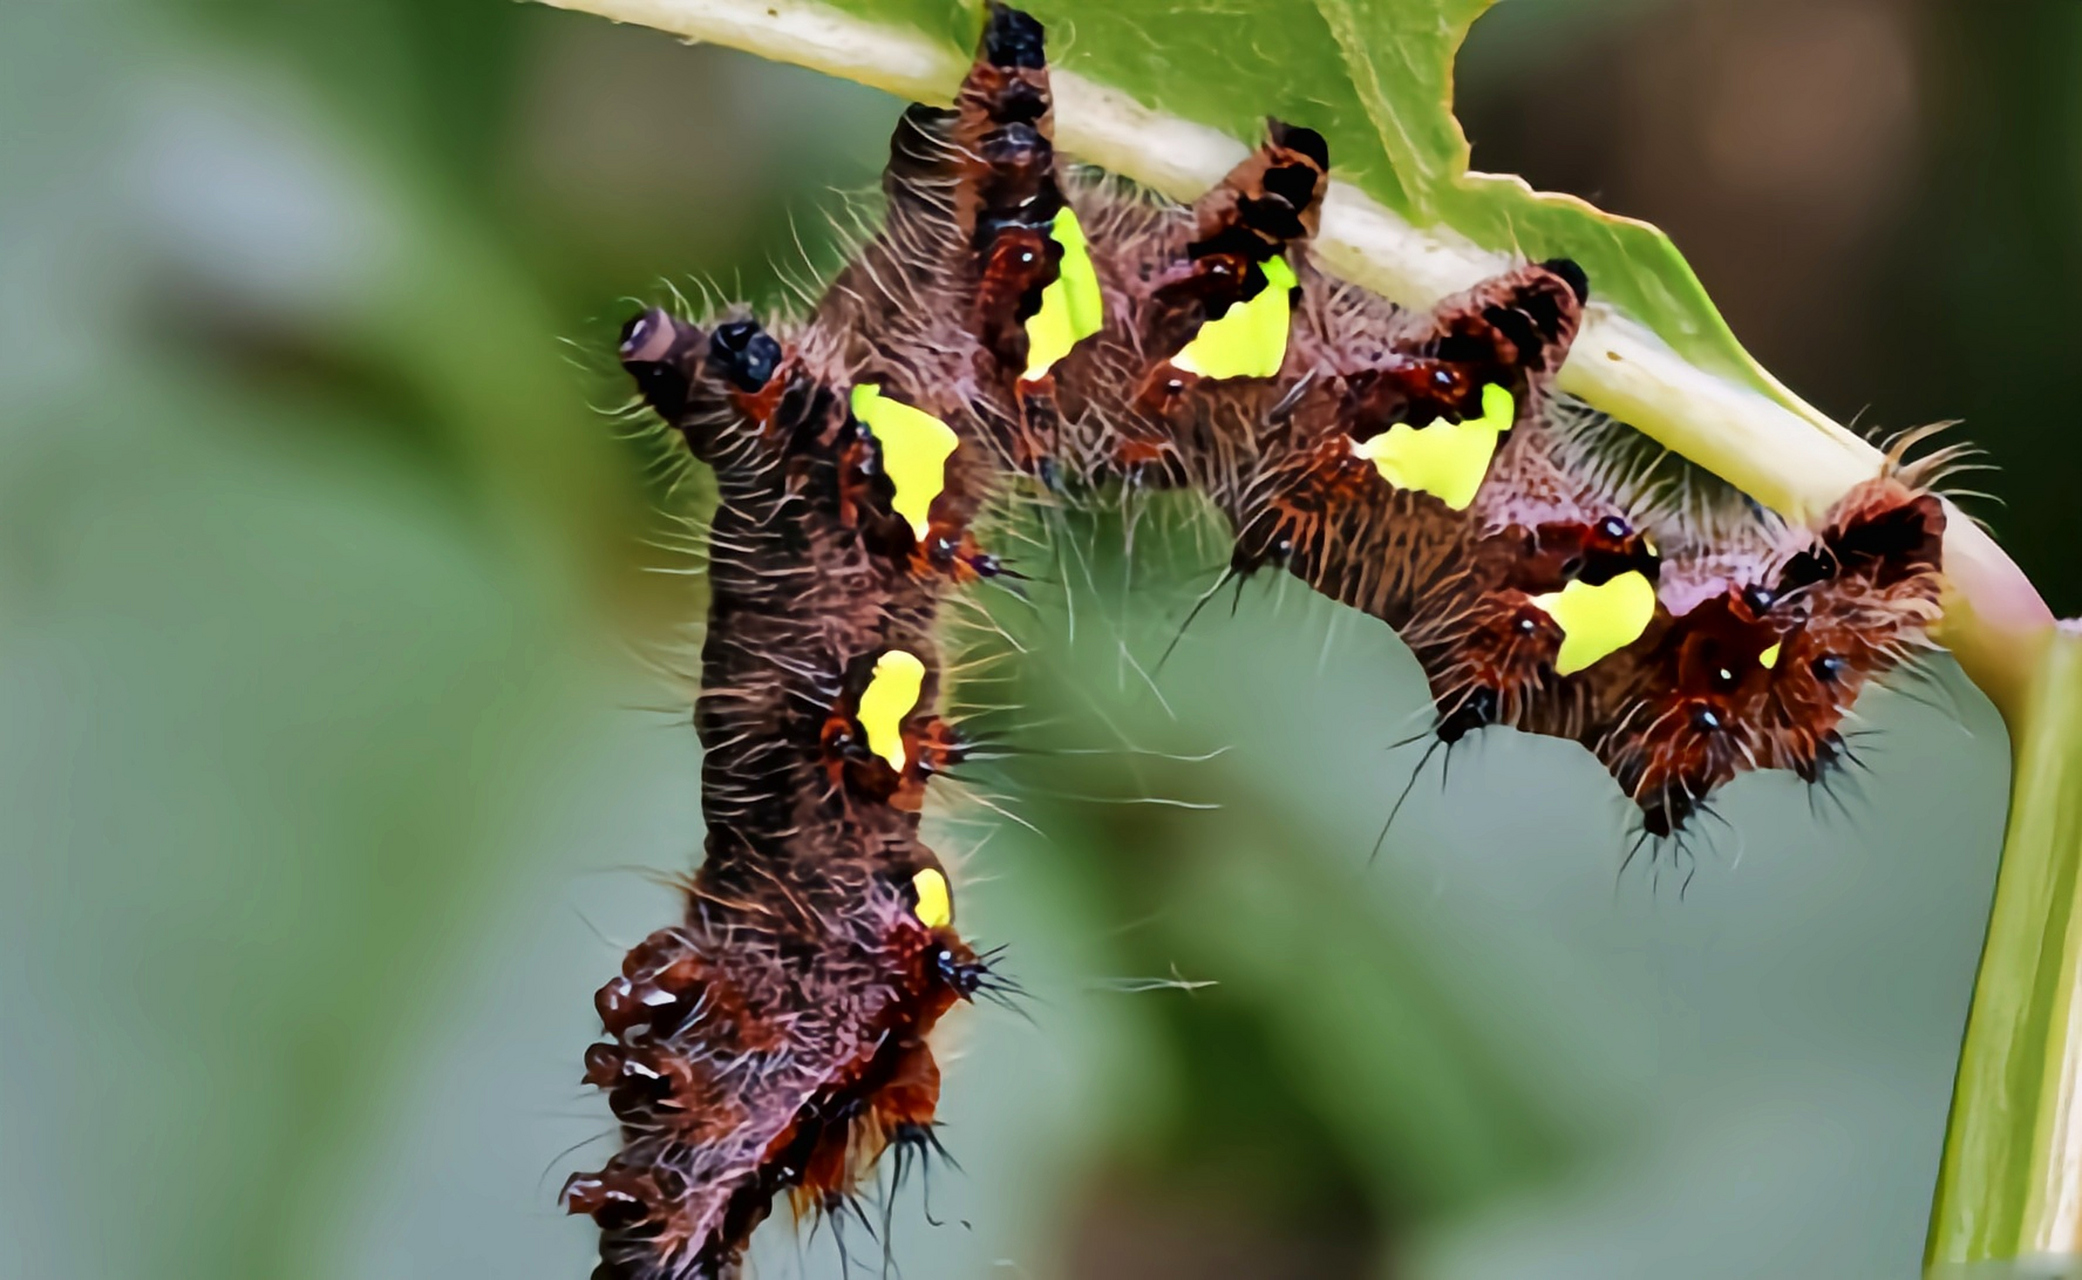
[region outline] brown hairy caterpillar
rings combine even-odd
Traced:
[[[1192,487],[1233,527],[1232,577],[1275,566],[1399,630],[1430,675],[1442,743],[1493,723],[1579,740],[1599,755],[1643,813],[1643,837],[1674,835],[1714,789],[1748,767],[1789,768],[1814,781],[1844,754],[1840,725],[1860,687],[1921,645],[1937,610],[1943,509],[1907,467],[1860,485],[1813,531],[1748,519],[1710,530],[1637,474],[1615,474],[1592,427],[1571,420],[1551,385],[1576,333],[1591,282],[1568,260],[1520,266],[1420,314],[1319,273],[1305,253],[1331,160],[1318,133],[1273,121],[1260,149],[1189,210],[1054,165],[1042,27],[1020,11],[992,7],[978,57],[951,110],[910,107],[897,127],[885,180],[888,219],[801,324],[698,323],[655,309],[626,325],[619,354],[646,402],[714,472],[719,498],[709,545],[712,599],[697,707],[708,837],[682,920],[642,941],[595,999],[608,1038],[586,1052],[586,1079],[606,1091],[624,1142],[604,1169],[569,1180],[563,1202],[601,1226],[600,1280],[735,1276],[752,1232],[784,1191],[800,1212],[841,1212],[885,1148],[933,1148],[939,1077],[927,1035],[953,1004],[1006,986],[957,931],[947,873],[917,833],[928,782],[964,757],[964,740],[937,712],[944,677],[935,635],[943,601],[1007,566],[977,535],[980,515],[1016,488]]]

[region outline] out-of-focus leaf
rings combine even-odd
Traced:
[[[17,415],[0,460],[8,528],[0,542],[0,781],[9,828],[0,868],[0,928],[8,939],[0,993],[8,1014],[0,1110],[10,1211],[37,1208],[4,1232],[25,1275],[263,1275],[308,1270],[301,1234],[327,1203],[341,1155],[354,1151],[426,1015],[422,1005],[499,880],[525,871],[498,861],[590,700],[583,646],[521,565],[500,560],[447,511],[440,491],[370,449],[330,446],[316,423],[199,388],[140,357],[127,366],[152,393]]]

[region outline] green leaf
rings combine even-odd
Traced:
[[[1666,234],[1645,222],[1609,215],[1574,197],[1534,191],[1519,178],[1469,173],[1470,147],[1451,111],[1454,61],[1472,23],[1494,0],[1406,0],[1385,4],[1316,0],[1316,8],[1335,37],[1348,75],[1392,171],[1386,179],[1362,172],[1359,185],[1418,224],[1443,223],[1490,249],[1514,251],[1535,259],[1566,255],[1580,261],[1600,295],[1650,327],[1680,354],[1703,368],[1750,383],[1807,413],[1760,370],[1739,344]]]

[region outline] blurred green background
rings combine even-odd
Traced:
[[[697,620],[698,580],[677,574],[665,468],[604,414],[627,396],[604,353],[631,307],[697,281],[768,306],[833,262],[825,216],[872,183],[898,104],[867,89],[505,0],[70,0],[0,7],[0,1149],[0,1273],[25,1277],[577,1278],[590,1270],[591,1230],[553,1205],[563,1174],[605,1159],[606,1108],[577,1084],[593,989],[675,903],[663,881],[698,853],[697,751],[669,651]],[[1375,860],[1368,851],[1415,758],[1423,692],[1410,657],[1384,629],[1281,583],[1252,584],[1234,615],[1209,609],[1156,681],[1145,674],[1221,554],[1189,507],[1143,512],[1131,560],[1106,513],[1053,530],[1031,607],[993,596],[966,699],[1030,753],[980,776],[934,820],[973,937],[1008,944],[1032,1020],[985,1007],[948,1026],[947,1167],[894,1204],[894,1253],[906,1277],[1888,1277],[1913,1275],[2000,828],[2007,761],[2000,722],[1951,667],[1865,701],[1867,772],[1827,798],[1776,775],[1743,778],[1686,855],[1620,870],[1626,813],[1596,764],[1572,746],[1491,732],[1428,771]],[[1826,410],[1885,427],[1958,416],[2001,466],[1986,516],[2063,612],[2082,602],[2068,314],[2082,276],[2082,7],[2056,0],[1511,0],[1475,27],[1459,92],[1479,168],[1515,171],[1666,225],[1760,359]],[[801,1241],[776,1224],[758,1242],[762,1277],[840,1275],[832,1233]],[[879,1269],[882,1247],[853,1231],[854,1266]]]

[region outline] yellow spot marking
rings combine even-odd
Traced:
[[[926,868],[916,873],[912,881],[916,899],[915,915],[928,929],[939,929],[950,925],[952,917],[951,895],[944,875],[935,868]]]
[[[1759,662],[1765,669],[1774,669],[1780,657],[1782,649],[1782,641],[1773,644],[1759,655]]]
[[[1565,676],[1584,669],[1637,640],[1652,620],[1656,603],[1655,588],[1640,571],[1627,571],[1596,587],[1576,580],[1568,583],[1561,591],[1532,597],[1532,602],[1548,614],[1562,629],[1564,637],[1554,666],[1557,673]]]
[[[1204,323],[1190,342],[1170,362],[1175,368],[1209,378],[1273,377],[1284,362],[1291,316],[1291,290],[1299,283],[1290,265],[1281,257],[1273,257],[1261,265],[1268,285],[1254,297],[1231,306],[1220,318]]]
[[[894,509],[909,522],[918,541],[927,536],[930,506],[945,488],[945,462],[958,445],[958,437],[944,422],[921,410],[884,397],[877,386],[862,383],[851,390],[851,408],[855,418],[867,426],[880,445],[884,469],[895,486]]]
[[[1466,509],[1476,494],[1494,456],[1501,435],[1515,421],[1515,401],[1509,390],[1491,383],[1483,388],[1481,416],[1457,423],[1436,422],[1419,429],[1403,422],[1364,442],[1353,443],[1354,455],[1371,460],[1385,480],[1401,489],[1431,493],[1455,511]]]
[[[1023,379],[1033,381],[1045,376],[1054,363],[1066,355],[1077,342],[1099,331],[1103,324],[1103,305],[1099,284],[1082,228],[1073,210],[1066,204],[1053,219],[1049,235],[1064,250],[1057,280],[1044,288],[1039,309],[1025,324],[1029,345],[1029,363]]]
[[[869,749],[900,772],[906,766],[907,755],[900,731],[901,720],[916,706],[922,689],[925,667],[921,660],[909,652],[894,649],[880,655],[869,683],[859,698],[857,717],[867,735]]]

